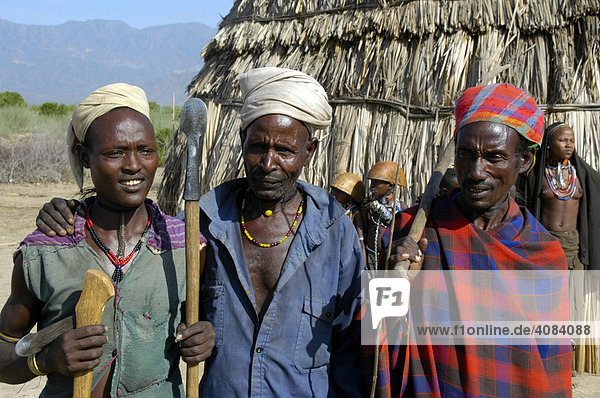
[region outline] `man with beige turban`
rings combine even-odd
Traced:
[[[359,298],[362,257],[358,236],[344,210],[326,191],[298,179],[304,167],[308,165],[318,144],[313,132],[330,126],[332,111],[323,87],[313,78],[301,72],[280,68],[269,67],[254,69],[241,75],[239,81],[244,101],[241,111],[241,141],[246,178],[225,182],[201,198],[201,231],[207,240],[206,268],[203,277],[201,312],[213,325],[216,335],[216,349],[207,361],[200,387],[201,397],[357,397],[364,395],[364,383],[358,354],[360,343],[351,329]]]
[[[93,397],[132,395],[139,397],[181,397],[183,390],[178,364],[180,355],[187,363],[197,363],[209,356],[214,346],[215,336],[211,323],[204,321],[186,327],[181,313],[185,296],[184,223],[162,213],[157,204],[146,198],[151,186],[158,163],[153,127],[149,118],[149,108],[145,93],[138,87],[120,83],[99,88],[75,109],[67,133],[71,166],[78,185],[83,188],[83,167],[90,169],[95,195],[78,204],[71,227],[74,233],[67,236],[47,236],[38,230],[26,237],[15,254],[10,296],[0,315],[0,381],[17,384],[47,373],[48,379],[42,397],[69,397],[73,390],[73,374],[94,368]],[[16,354],[14,344],[35,325],[41,330],[74,314],[86,274],[91,269],[106,273],[113,280],[115,295],[105,309],[102,324],[72,329],[61,334],[39,352],[20,359]]]
[[[201,231],[208,241],[207,266],[203,279],[202,305],[205,318],[213,323],[217,337],[216,350],[207,362],[201,385],[201,394],[206,397],[227,396],[275,397],[292,396],[321,397],[359,397],[364,391],[358,353],[360,342],[353,337],[350,328],[359,297],[362,265],[361,247],[352,223],[340,205],[324,190],[297,179],[308,164],[319,142],[313,135],[315,130],[327,128],[331,122],[331,111],[325,91],[315,79],[299,71],[269,67],[251,70],[240,76],[239,81],[244,101],[241,111],[242,128],[240,134],[246,178],[226,182],[201,198]]]

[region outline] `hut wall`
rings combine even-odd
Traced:
[[[262,66],[280,66],[301,70],[313,76],[324,85],[334,110],[332,127],[319,133],[319,148],[302,178],[325,188],[337,172],[350,171],[364,176],[373,163],[383,160],[395,160],[405,169],[408,187],[400,192],[404,202],[411,203],[421,194],[432,171],[439,152],[451,138],[454,129],[453,106],[462,91],[470,86],[498,82],[508,82],[528,90],[545,111],[546,123],[564,119],[576,132],[578,153],[595,168],[599,170],[600,77],[600,0],[469,0],[457,1],[425,0],[403,1],[307,0],[292,2],[280,0],[238,0],[220,26],[219,32],[203,51],[205,65],[189,86],[190,95],[204,99],[209,109],[208,131],[204,139],[201,186],[204,193],[227,179],[243,176],[238,115],[241,99],[236,77],[249,69]],[[172,149],[159,198],[162,206],[172,213],[180,209],[183,184],[184,137],[178,136]]]

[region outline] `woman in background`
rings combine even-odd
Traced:
[[[570,300],[571,304],[571,319],[577,321],[594,321],[600,319],[600,305],[598,300],[600,292],[600,279],[589,272],[584,274],[583,270],[600,270],[600,247],[592,241],[600,236],[600,213],[591,211],[592,202],[600,197],[600,175],[589,165],[578,156],[575,150],[575,132],[565,122],[558,122],[549,126],[546,130],[541,148],[536,155],[536,161],[533,169],[522,182],[520,189],[527,207],[543,226],[559,240],[567,258],[569,269],[576,272],[571,272]],[[584,345],[579,345],[574,354],[573,370],[600,373],[599,355],[586,355]],[[598,346],[593,348],[598,352]]]

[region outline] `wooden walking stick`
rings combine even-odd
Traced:
[[[184,195],[185,205],[186,282],[186,323],[188,327],[197,322],[199,318],[200,278],[204,267],[204,250],[200,253],[199,201],[200,197],[199,176],[199,161],[201,154],[200,140],[206,130],[207,112],[205,104],[199,98],[190,98],[184,103],[181,114],[181,128],[187,137],[187,154],[186,175]],[[199,370],[198,365],[188,365],[186,376],[186,397],[191,398],[197,398],[199,393]]]
[[[419,241],[424,231],[427,219],[434,199],[437,195],[440,183],[446,171],[450,166],[454,159],[455,142],[452,138],[444,150],[436,168],[427,185],[419,206],[417,213],[414,219],[408,234],[415,242]],[[375,348],[374,363],[374,373],[373,373],[370,397],[374,397],[376,390],[379,355],[379,343],[381,332],[381,326],[377,325],[376,340],[377,344]],[[408,277],[410,261],[407,259],[399,262],[395,263],[393,269],[401,272],[402,277]],[[387,263],[391,254],[391,248],[393,239],[395,216],[391,224],[390,239],[384,265],[387,269]]]
[[[388,263],[391,252],[392,240],[396,217],[396,202],[398,195],[398,187],[400,167],[399,162],[396,162],[397,165],[395,183],[392,199],[393,206],[392,213],[393,215],[390,227],[390,239],[383,266],[386,271],[388,268]],[[378,325],[376,336],[376,340],[377,344],[375,348],[374,359],[374,365],[370,395],[370,398],[374,398],[377,383],[379,359],[379,343],[381,331],[380,325]],[[410,106],[412,97],[414,79],[416,74],[414,72],[411,77],[408,100],[406,104],[405,119],[406,120],[404,134],[407,134],[409,129]],[[420,48],[421,42],[423,37],[421,34],[416,49]]]
[[[455,144],[452,138],[444,150],[436,168],[427,185],[419,206],[418,210],[410,229],[408,236],[412,238],[417,243],[423,234],[432,203],[437,194],[440,183],[445,173],[452,163],[454,159],[454,154]],[[406,277],[410,263],[410,260],[403,260],[394,264],[394,270],[399,271]],[[389,247],[391,248],[391,237]],[[391,234],[393,235],[393,230]]]
[[[97,270],[91,269],[87,271],[86,277],[80,298],[75,308],[75,315],[77,328],[92,325],[96,325],[101,323],[105,306],[109,299],[115,294],[112,282],[108,276],[104,272]],[[73,398],[89,398],[91,394],[92,383],[93,379],[93,369],[76,373],[74,377],[73,390]]]

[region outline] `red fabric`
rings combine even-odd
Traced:
[[[523,136],[537,145],[541,144],[543,136],[543,115],[535,100],[525,91],[510,84],[504,83],[475,87],[467,89],[458,100],[455,108],[456,124],[454,135],[467,124],[479,121],[485,121],[503,124],[514,129]]]
[[[384,397],[414,396],[525,397],[571,396],[571,347],[566,345],[477,345],[453,346],[431,345],[382,345],[380,351],[377,396]],[[508,214],[502,224],[488,231],[483,231],[467,221],[451,198],[434,202],[424,235],[429,240],[423,270],[450,270],[471,269],[495,271],[500,270],[566,270],[566,260],[559,243],[529,213],[511,200]],[[488,292],[494,299],[494,310],[502,310],[531,320],[569,320],[568,277],[562,284],[549,286],[542,284],[528,300],[534,300],[536,305],[528,309],[517,288],[519,281],[506,279],[506,289]],[[473,308],[482,306],[468,281],[453,281],[454,285],[446,285],[444,280],[425,280],[420,289],[427,294],[441,295],[440,303],[453,302],[460,310],[461,318],[473,319]],[[407,235],[417,209],[412,208],[398,215],[394,239]],[[418,308],[411,293],[411,320],[416,311],[444,314],[445,308]],[[365,364],[373,364],[373,347],[364,346]],[[387,341],[385,327],[382,333],[382,343]],[[411,292],[416,290],[413,282]]]

